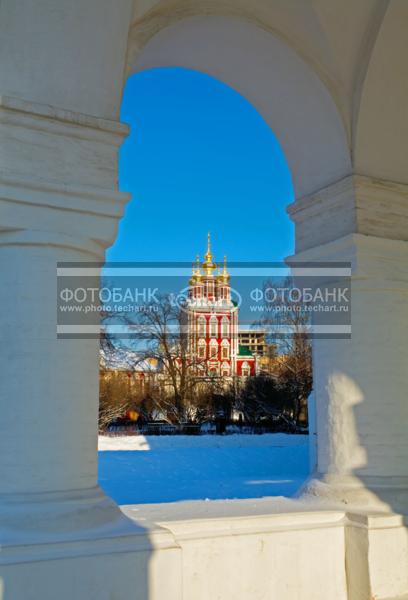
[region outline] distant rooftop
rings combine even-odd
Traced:
[[[239,345],[239,349],[238,354],[240,356],[253,356],[250,350],[247,346]]]

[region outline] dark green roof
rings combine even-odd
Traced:
[[[250,350],[247,346],[239,345],[239,349],[238,354],[240,356],[252,356],[252,354]]]

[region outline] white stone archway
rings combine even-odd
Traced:
[[[373,63],[366,63],[365,79],[361,76],[361,97],[348,121],[339,100],[308,61],[279,37],[242,18],[219,16],[188,16],[161,29],[136,53],[129,52],[128,73],[154,67],[179,66],[199,70],[220,79],[245,96],[260,112],[280,140],[293,176],[296,200],[288,210],[296,225],[296,255],[289,261],[349,261],[353,264],[354,334],[352,341],[317,341],[314,348],[316,381],[318,452],[317,480],[309,486],[308,491],[341,503],[357,501],[402,510],[400,501],[393,506],[392,489],[408,485],[405,458],[395,465],[395,433],[404,438],[403,401],[405,384],[394,381],[392,385],[399,398],[393,418],[393,427],[386,432],[382,422],[378,421],[377,436],[367,434],[366,418],[373,433],[374,429],[371,413],[380,414],[380,405],[390,385],[387,375],[391,363],[401,365],[402,348],[395,338],[387,344],[385,334],[367,336],[367,320],[379,326],[379,311],[387,310],[394,315],[396,326],[406,320],[399,308],[406,291],[394,281],[396,297],[387,299],[384,295],[367,295],[365,287],[357,283],[362,277],[371,290],[370,278],[383,277],[376,264],[383,252],[396,252],[377,240],[377,236],[404,239],[405,221],[401,223],[382,214],[386,195],[390,209],[393,202],[400,206],[405,190],[390,182],[373,180],[370,176],[377,168],[359,171],[360,127],[376,132],[372,108],[366,110],[372,127],[364,125],[364,104],[366,96],[378,104],[378,76],[373,76],[375,90],[365,91],[370,84],[370,69],[375,70],[377,44],[388,49],[381,61],[393,60],[403,44],[400,35],[392,45],[382,41],[392,17],[387,14],[379,31],[377,22],[378,14],[374,15],[373,28],[379,39],[366,45],[372,52]],[[404,88],[389,102],[397,105],[398,111],[390,111],[392,120],[405,109],[405,103],[400,106],[407,81],[398,79],[397,87]],[[384,157],[382,174],[395,175],[396,166]],[[377,159],[380,152],[374,144],[366,143],[368,161],[370,151]],[[407,135],[399,141],[403,153]],[[371,364],[376,364],[378,376],[372,373]],[[137,32],[130,36],[136,44]],[[387,219],[390,231],[385,232]]]

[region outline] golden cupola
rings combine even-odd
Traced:
[[[192,263],[192,275],[190,281],[190,285],[192,285],[199,282],[202,276],[202,272],[201,272],[199,255],[196,256],[196,261]]]
[[[214,277],[214,272],[218,266],[213,262],[213,256],[211,252],[211,239],[210,232],[208,232],[207,239],[207,251],[204,257],[205,259],[202,265],[203,272],[205,277]]]
[[[222,271],[219,272],[218,278],[221,282],[225,283],[229,283],[230,278],[230,274],[228,273],[227,266],[227,258],[225,254],[224,256],[224,260],[223,267]]]

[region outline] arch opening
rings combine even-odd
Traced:
[[[280,145],[269,125],[247,100],[230,87],[208,75],[191,69],[166,67],[142,70],[129,79],[123,100],[122,119],[131,125],[131,133],[121,150],[120,188],[133,194],[115,244],[108,252],[108,261],[173,260],[189,262],[199,252],[203,253],[207,229],[211,230],[211,250],[207,249],[206,260],[216,260],[221,273],[233,261],[279,263],[294,250],[293,229],[285,210],[294,197],[290,172]],[[197,345],[197,369],[202,379],[210,380],[214,428],[229,401],[219,383],[221,379],[243,387],[247,378],[257,375],[258,356],[265,355],[258,367],[266,376],[266,334],[251,339],[252,348],[240,347],[239,316],[215,314],[197,318],[193,335]],[[279,489],[279,476],[271,478],[270,469],[265,480],[274,482],[255,488],[242,481],[240,489],[226,493],[235,497],[284,494],[290,495],[308,474],[307,442],[299,451],[298,473],[284,479]],[[137,494],[112,488],[109,483],[110,462],[102,456],[101,473],[107,492],[121,504],[148,501],[153,502],[192,498],[176,495],[187,491],[166,490],[166,496],[144,494],[141,477]],[[204,295],[217,293],[213,282],[202,279],[197,287],[197,303],[202,302]],[[226,492],[218,485],[197,491],[198,497],[222,498]],[[230,417],[238,422],[228,425],[232,432],[243,422],[237,406],[230,404]],[[153,417],[170,422],[162,430],[180,425],[156,408]],[[221,286],[221,303],[229,303],[229,278]],[[275,453],[276,448],[271,436],[268,452]],[[199,418],[189,409],[188,417],[192,423]],[[223,253],[228,255],[227,266],[223,265]],[[271,433],[270,424],[261,427]],[[149,389],[144,378],[144,392]]]
[[[293,179],[296,199],[310,194],[351,174],[350,146],[344,123],[331,94],[316,73],[295,51],[274,35],[247,21],[236,17],[206,16],[197,16],[183,19],[160,30],[139,51],[129,51],[130,61],[128,68],[131,74],[157,67],[182,67],[208,74],[223,82],[239,93],[257,109],[279,140],[287,160]],[[130,40],[138,39],[135,32]]]

